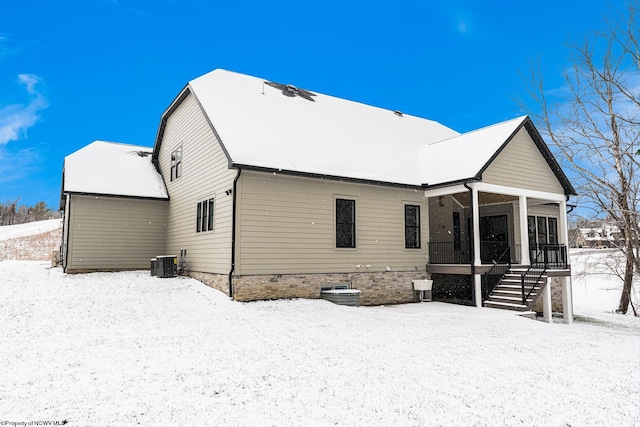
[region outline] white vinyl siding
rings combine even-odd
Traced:
[[[169,202],[111,197],[71,195],[67,209],[69,233],[67,259],[65,260],[67,272],[79,271],[102,270],[149,269],[151,258],[164,254],[167,205]]]
[[[239,182],[238,203],[239,218],[237,247],[238,259],[236,275],[385,271],[387,265],[393,271],[424,271],[426,262],[425,249],[405,250],[404,204],[424,206],[424,192],[365,184],[360,184],[247,171],[243,171]],[[335,199],[356,199],[356,249],[344,249],[335,247]],[[425,216],[421,216],[421,230],[426,230]]]
[[[515,136],[485,171],[482,177],[482,181],[488,183],[547,192],[564,194],[564,190],[525,128],[523,127]]]
[[[159,154],[159,163],[164,177],[169,177],[171,172],[171,152],[178,146],[182,146],[181,178],[167,183],[170,200],[168,218],[169,224],[167,234],[167,253],[178,254],[182,248],[187,250],[187,270],[223,274],[229,274],[231,263],[232,195],[224,193],[232,188],[237,171],[228,169],[228,160],[223,151],[193,94],[189,94],[169,117],[166,123],[162,144]],[[215,223],[211,232],[197,232],[197,204],[212,199],[215,194],[214,213]]]

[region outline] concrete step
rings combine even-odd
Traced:
[[[521,297],[523,293],[519,290],[501,290],[495,289],[491,294],[491,296],[496,296],[517,297]],[[529,296],[533,297],[537,296],[537,292],[532,292]]]
[[[483,303],[485,307],[510,310],[523,312],[528,311],[528,307],[526,305],[518,304],[504,302],[492,301],[488,300]]]
[[[493,295],[493,294],[485,301],[498,302],[503,302],[508,303],[521,304],[522,300],[522,296],[503,296]],[[528,297],[527,302],[528,303],[532,303],[533,299]]]

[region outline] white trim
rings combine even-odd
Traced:
[[[493,193],[516,196],[525,196],[528,198],[532,198],[543,199],[557,202],[566,201],[566,197],[565,194],[544,192],[533,190],[498,185],[479,182],[473,182],[468,185],[478,191]]]
[[[425,196],[427,199],[433,197],[444,196],[464,192],[470,191],[463,185],[456,185],[449,187],[445,187],[429,190],[425,190]]]

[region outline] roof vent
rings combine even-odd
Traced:
[[[400,117],[403,117],[403,113],[401,111],[397,110],[396,111],[395,109],[394,114]]]
[[[151,155],[152,153],[148,151],[144,151],[140,150],[142,151],[135,151],[131,153],[139,156],[140,157],[147,157]]]
[[[281,90],[284,95],[288,97],[293,97],[298,96],[305,99],[314,102],[316,101],[312,97],[317,95],[304,89],[300,89],[293,85],[289,84],[284,85],[284,84],[273,82],[264,82],[268,85],[277,89]]]

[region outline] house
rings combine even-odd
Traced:
[[[600,227],[590,227],[577,229],[576,238],[576,247],[583,248],[607,248],[620,247],[624,246],[624,238],[619,227],[614,224],[603,222]]]
[[[88,165],[104,162],[89,146],[66,158],[61,204],[65,209],[66,239],[62,249],[65,271],[122,268],[147,268],[150,256],[187,250],[185,272],[240,301],[276,298],[318,298],[322,286],[344,282],[361,291],[361,304],[384,304],[417,301],[411,281],[432,277],[434,299],[530,310],[541,292],[549,314],[552,303],[571,317],[566,202],[575,191],[531,121],[525,116],[462,134],[434,121],[313,92],[288,85],[218,69],[187,83],[162,115],[151,157],[139,156],[135,161],[144,162],[146,190],[131,195],[126,185],[105,189],[100,178],[89,181],[81,190],[67,180],[83,160]],[[152,215],[149,226],[119,231],[144,243],[154,233],[155,251],[128,249],[141,255],[136,265],[103,259],[104,264],[79,264],[91,242],[113,257],[124,245],[91,232],[81,235],[74,220],[92,196],[101,202],[94,208],[119,214],[113,220],[105,219],[105,229],[114,229]],[[106,169],[132,173],[131,166],[113,161]],[[508,275],[527,278],[509,291]],[[149,210],[117,207],[118,203],[142,204]],[[131,161],[138,146],[127,151],[127,161]],[[157,185],[160,175],[166,187]],[[498,293],[496,284],[506,288]]]
[[[151,148],[100,141],[96,141],[64,158],[60,209],[64,211],[63,234],[61,249],[63,269],[68,272],[81,272],[148,268],[150,259],[157,255],[164,248],[167,223],[168,194],[162,177],[151,163]]]

